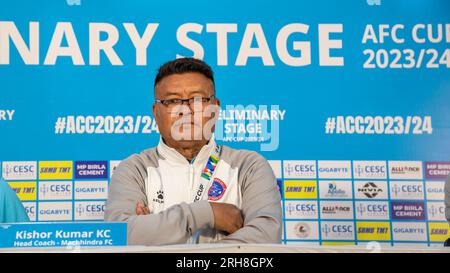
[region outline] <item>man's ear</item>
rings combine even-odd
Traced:
[[[220,100],[217,98],[215,98],[215,104],[219,106],[220,107],[221,103],[220,105]]]

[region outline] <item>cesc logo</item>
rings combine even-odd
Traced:
[[[383,161],[354,161],[353,167],[354,173],[355,178],[374,179],[385,179],[387,174],[386,163]]]
[[[315,161],[284,161],[284,177],[287,178],[316,178],[316,165]]]
[[[356,205],[357,217],[359,219],[377,219],[381,220],[388,219],[389,215],[389,211],[388,204],[387,202],[358,202],[354,205]]]
[[[323,224],[321,231],[322,231],[322,239],[325,240],[345,240],[354,239],[354,229],[353,224],[348,223],[330,222],[332,223],[327,223]]]
[[[103,219],[104,214],[106,206],[104,202],[77,202],[75,205],[75,220],[99,220]]]
[[[40,182],[39,185],[39,199],[42,200],[57,200],[59,199],[64,200],[71,199],[72,197],[72,186],[71,182]]]
[[[36,167],[36,162],[32,161],[23,162],[17,161],[11,161],[9,162],[3,162],[2,169],[2,174],[4,179],[7,180],[35,180],[37,176]]]
[[[423,186],[421,182],[391,182],[391,194],[392,198],[399,199],[423,199],[424,193]]]
[[[286,213],[286,217],[291,218],[317,218],[318,216],[317,203],[314,201],[286,201],[285,208]]]

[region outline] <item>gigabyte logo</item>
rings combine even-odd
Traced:
[[[159,190],[158,192],[157,190],[156,196],[157,197],[153,199],[153,203],[154,202],[162,204],[164,203],[164,194],[163,190]]]

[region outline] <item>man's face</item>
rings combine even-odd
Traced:
[[[154,103],[153,108],[153,113],[161,135],[167,144],[172,147],[187,148],[199,145],[204,145],[209,140],[214,129],[214,125],[218,116],[217,112],[221,102],[217,99],[210,99],[214,94],[214,86],[213,82],[202,74],[193,72],[193,73],[174,74],[163,78],[155,87],[155,99],[164,101],[167,103]],[[179,99],[190,99],[197,98],[197,100],[191,103],[187,102],[166,104],[173,101]]]

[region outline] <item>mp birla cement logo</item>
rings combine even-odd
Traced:
[[[391,212],[392,214],[391,219],[394,220],[425,220],[425,207],[424,202],[404,202],[392,201],[391,204]]]
[[[425,162],[425,175],[426,179],[446,179],[450,174],[450,162]]]
[[[76,161],[75,164],[75,178],[78,179],[92,179],[103,178],[103,179],[108,177],[107,161]]]

